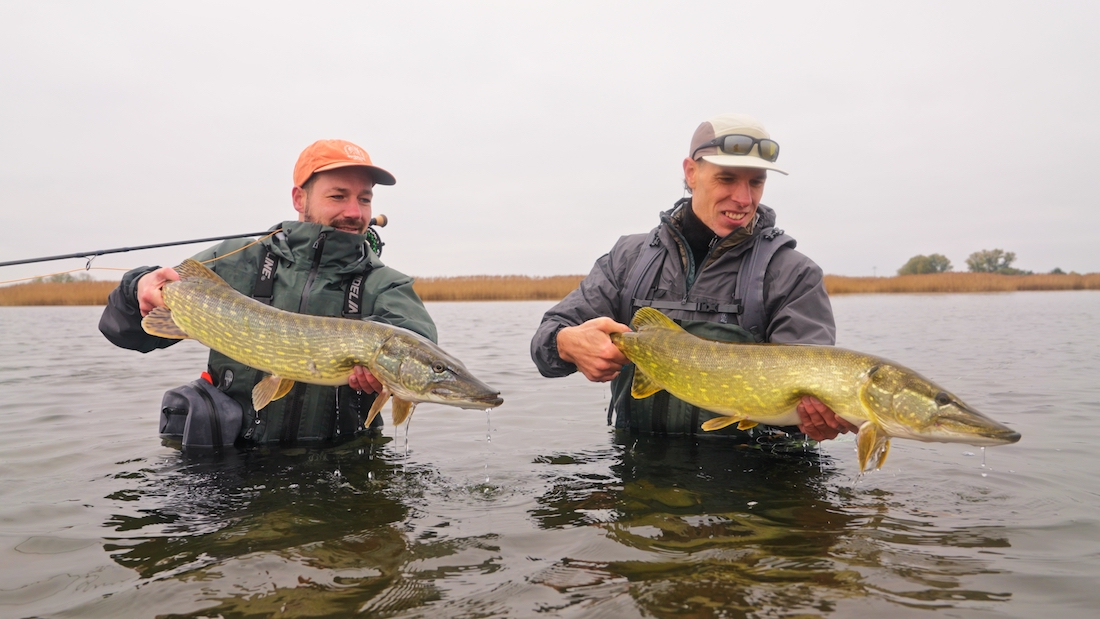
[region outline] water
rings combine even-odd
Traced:
[[[1077,291],[970,295],[845,296],[834,299],[842,346],[882,355],[921,371],[984,412],[1023,432],[1020,444],[990,448],[896,440],[883,470],[859,478],[851,436],[816,448],[734,447],[718,439],[654,439],[617,435],[604,424],[608,390],[577,377],[543,380],[528,361],[527,342],[547,302],[429,304],[445,346],[504,395],[506,404],[488,414],[422,404],[409,431],[387,429],[383,438],[326,450],[292,449],[189,458],[157,439],[157,410],[163,391],[198,376],[206,351],[191,341],[146,356],[113,348],[95,331],[99,308],[0,308],[0,617],[179,617],[344,616],[417,617],[741,617],[886,615],[893,617],[1092,617],[1100,604],[1100,459],[1094,446],[1100,397],[1100,292]]]

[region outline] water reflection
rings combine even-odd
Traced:
[[[455,542],[409,541],[401,524],[415,507],[429,471],[412,468],[380,447],[390,438],[374,438],[323,450],[248,451],[198,457],[180,454],[166,469],[118,500],[134,502],[137,510],[112,516],[104,525],[123,536],[108,536],[107,550],[118,564],[134,570],[146,581],[173,579],[202,586],[182,587],[180,604],[201,616],[263,616],[276,613],[316,616],[343,616],[366,610],[390,612],[417,607],[439,596],[429,579],[406,577],[406,566],[414,556],[445,556],[460,551]]]
[[[598,527],[614,542],[645,552],[646,559],[602,562],[564,557],[539,580],[563,593],[606,597],[609,583],[624,582],[623,590],[643,612],[658,616],[761,616],[770,613],[819,615],[859,606],[859,600],[876,596],[919,609],[1007,600],[1008,594],[966,589],[961,582],[990,571],[982,559],[972,556],[940,557],[943,548],[999,549],[1008,544],[1006,537],[995,529],[973,528],[938,530],[927,521],[898,519],[905,507],[891,503],[890,493],[859,490],[814,449],[792,444],[735,445],[717,438],[649,437],[618,434],[608,453],[552,454],[538,459],[558,469],[532,515],[541,528]],[[609,463],[601,475],[599,462]]]

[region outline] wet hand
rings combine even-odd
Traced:
[[[557,333],[557,345],[559,356],[565,361],[575,364],[580,372],[589,380],[595,382],[607,382],[615,377],[628,360],[610,340],[610,334],[630,331],[629,327],[606,317],[592,319],[574,327],[566,327]]]
[[[800,420],[799,429],[810,438],[817,441],[833,439],[840,434],[851,432],[858,433],[858,427],[838,416],[827,406],[815,397],[809,396],[804,396],[796,407]]]
[[[161,290],[164,284],[171,281],[178,281],[180,277],[176,271],[170,267],[163,267],[144,275],[139,279],[136,290],[140,313],[143,317],[149,314],[153,309],[164,306]]]
[[[380,381],[367,369],[363,366],[358,365],[353,368],[353,372],[349,377],[349,386],[353,389],[368,393],[374,393],[381,392],[383,387]]]

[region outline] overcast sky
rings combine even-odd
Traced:
[[[782,147],[779,163],[792,174],[769,176],[763,202],[776,209],[780,225],[830,275],[891,275],[914,254],[942,253],[961,271],[970,252],[996,248],[1016,252],[1018,269],[1100,272],[1100,2],[563,2],[2,2],[0,7],[0,177],[4,188],[0,261],[254,231],[296,216],[290,201],[291,169],[301,149],[320,137],[355,141],[398,178],[397,186],[376,188],[375,212],[390,216],[383,261],[413,276],[585,273],[620,235],[648,231],[683,193],[681,163],[696,125],[710,116],[735,110],[759,117]],[[95,266],[172,265],[203,248],[192,246],[98,258]],[[81,260],[0,268],[0,281],[84,266]]]

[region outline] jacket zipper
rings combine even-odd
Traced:
[[[305,313],[313,284],[318,274],[319,268],[321,261],[326,236],[326,232],[321,232],[312,247],[314,251],[312,264],[303,289],[300,301],[299,309],[299,313]]]
[[[285,442],[295,442],[298,437],[304,399],[305,385],[298,383],[293,389],[284,416],[284,428],[283,437]],[[299,313],[306,313],[312,288],[319,271],[326,236],[326,232],[320,232],[317,239],[312,246],[314,253],[311,266],[300,298]]]

